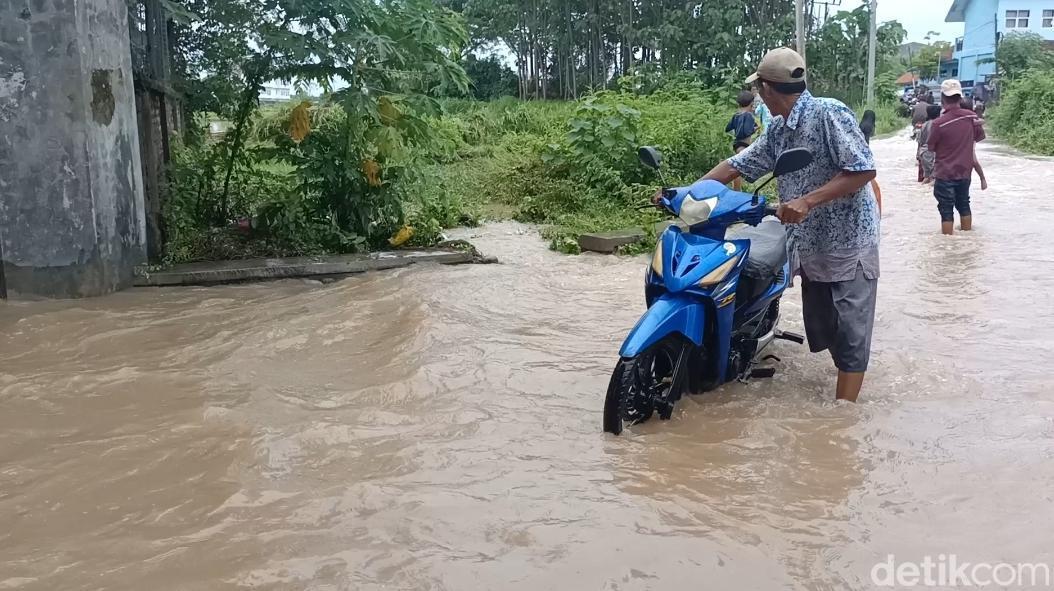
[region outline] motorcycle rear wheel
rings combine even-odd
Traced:
[[[671,418],[674,405],[686,389],[688,366],[692,351],[692,346],[679,337],[672,336],[664,339],[636,357],[621,359],[614,369],[605,400],[604,415],[604,431],[619,435],[626,424],[633,425],[642,423],[650,419],[656,411],[663,420]]]

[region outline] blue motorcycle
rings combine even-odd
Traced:
[[[772,177],[752,194],[734,191],[715,181],[703,180],[686,187],[663,189],[657,207],[680,218],[681,224],[673,224],[661,234],[646,276],[645,297],[648,309],[625,340],[605,398],[604,431],[618,435],[625,426],[644,422],[657,413],[663,421],[671,418],[675,403],[687,392],[703,393],[730,381],[772,377],[776,369],[757,367],[760,362],[776,357],[762,357],[763,350],[777,338],[804,344],[803,336],[778,330],[780,299],[791,280],[785,229],[768,206],[758,198],[759,190],[774,179],[809,166],[814,158],[807,149],[791,149],[779,155]],[[643,146],[639,152],[641,163],[660,172],[661,154],[653,148]]]

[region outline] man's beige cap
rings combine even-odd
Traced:
[[[782,47],[770,51],[765,55],[758,66],[757,71],[746,79],[746,84],[752,84],[760,78],[770,82],[779,83],[796,83],[805,81],[805,59],[792,48]]]
[[[960,81],[954,79],[944,80],[941,86],[942,95],[947,96],[962,96],[963,90]]]

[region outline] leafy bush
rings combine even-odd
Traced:
[[[215,260],[256,256],[298,254],[301,250],[292,239],[300,235],[290,231],[283,236],[272,236],[265,240],[257,239],[230,226],[216,226],[215,221],[217,196],[221,194],[224,181],[222,166],[216,160],[224,155],[224,151],[202,146],[176,146],[168,170],[167,196],[163,211],[166,235],[166,261],[171,263],[198,260]],[[250,158],[242,158],[237,161],[231,177],[231,202],[229,206],[234,219],[250,220],[256,213],[259,205],[270,200],[286,198],[295,192],[295,184],[290,177]]]
[[[875,135],[880,136],[902,130],[908,125],[910,116],[910,110],[906,109],[900,101],[884,101],[871,108],[876,112],[876,124]],[[863,106],[854,108],[854,111],[859,119],[868,107]]]
[[[544,123],[544,133],[510,133],[492,157],[502,164],[476,177],[474,181],[515,205],[517,219],[543,224],[543,233],[558,251],[577,252],[577,237],[580,233],[640,227],[650,239],[637,248],[650,248],[653,223],[662,217],[657,213],[635,210],[661,184],[655,173],[641,166],[635,158],[638,145],[653,144],[665,153],[665,181],[676,185],[693,181],[730,153],[730,139],[722,132],[732,112],[732,105],[718,105],[711,94],[695,93],[678,96],[662,95],[640,96],[627,92],[618,93],[603,91],[572,105],[575,111],[548,103],[532,103],[527,106],[536,112],[529,118]],[[562,110],[563,122],[553,116]]]
[[[1050,50],[1046,40],[1039,34],[1032,32],[1021,32],[1015,31],[1004,36],[996,51],[994,59],[989,60],[995,62],[999,71],[1005,79],[1013,80],[1033,69],[1050,70],[1054,65],[1054,54]]]
[[[1030,70],[1005,86],[1002,92],[1002,99],[995,109],[991,111],[990,120],[995,132],[1014,146],[1028,151],[1045,155],[1054,155],[1054,122],[1050,118],[1033,116],[1038,106],[1050,104],[1054,101],[1054,70],[1043,68]]]

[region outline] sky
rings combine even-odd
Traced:
[[[947,13],[952,4],[952,0],[878,0],[878,21],[898,20],[908,32],[906,42],[924,42],[924,38],[931,30],[941,34],[933,40],[952,41],[963,33],[963,23],[944,23]],[[862,4],[862,0],[842,0],[842,8],[832,8],[832,10],[850,10]]]

